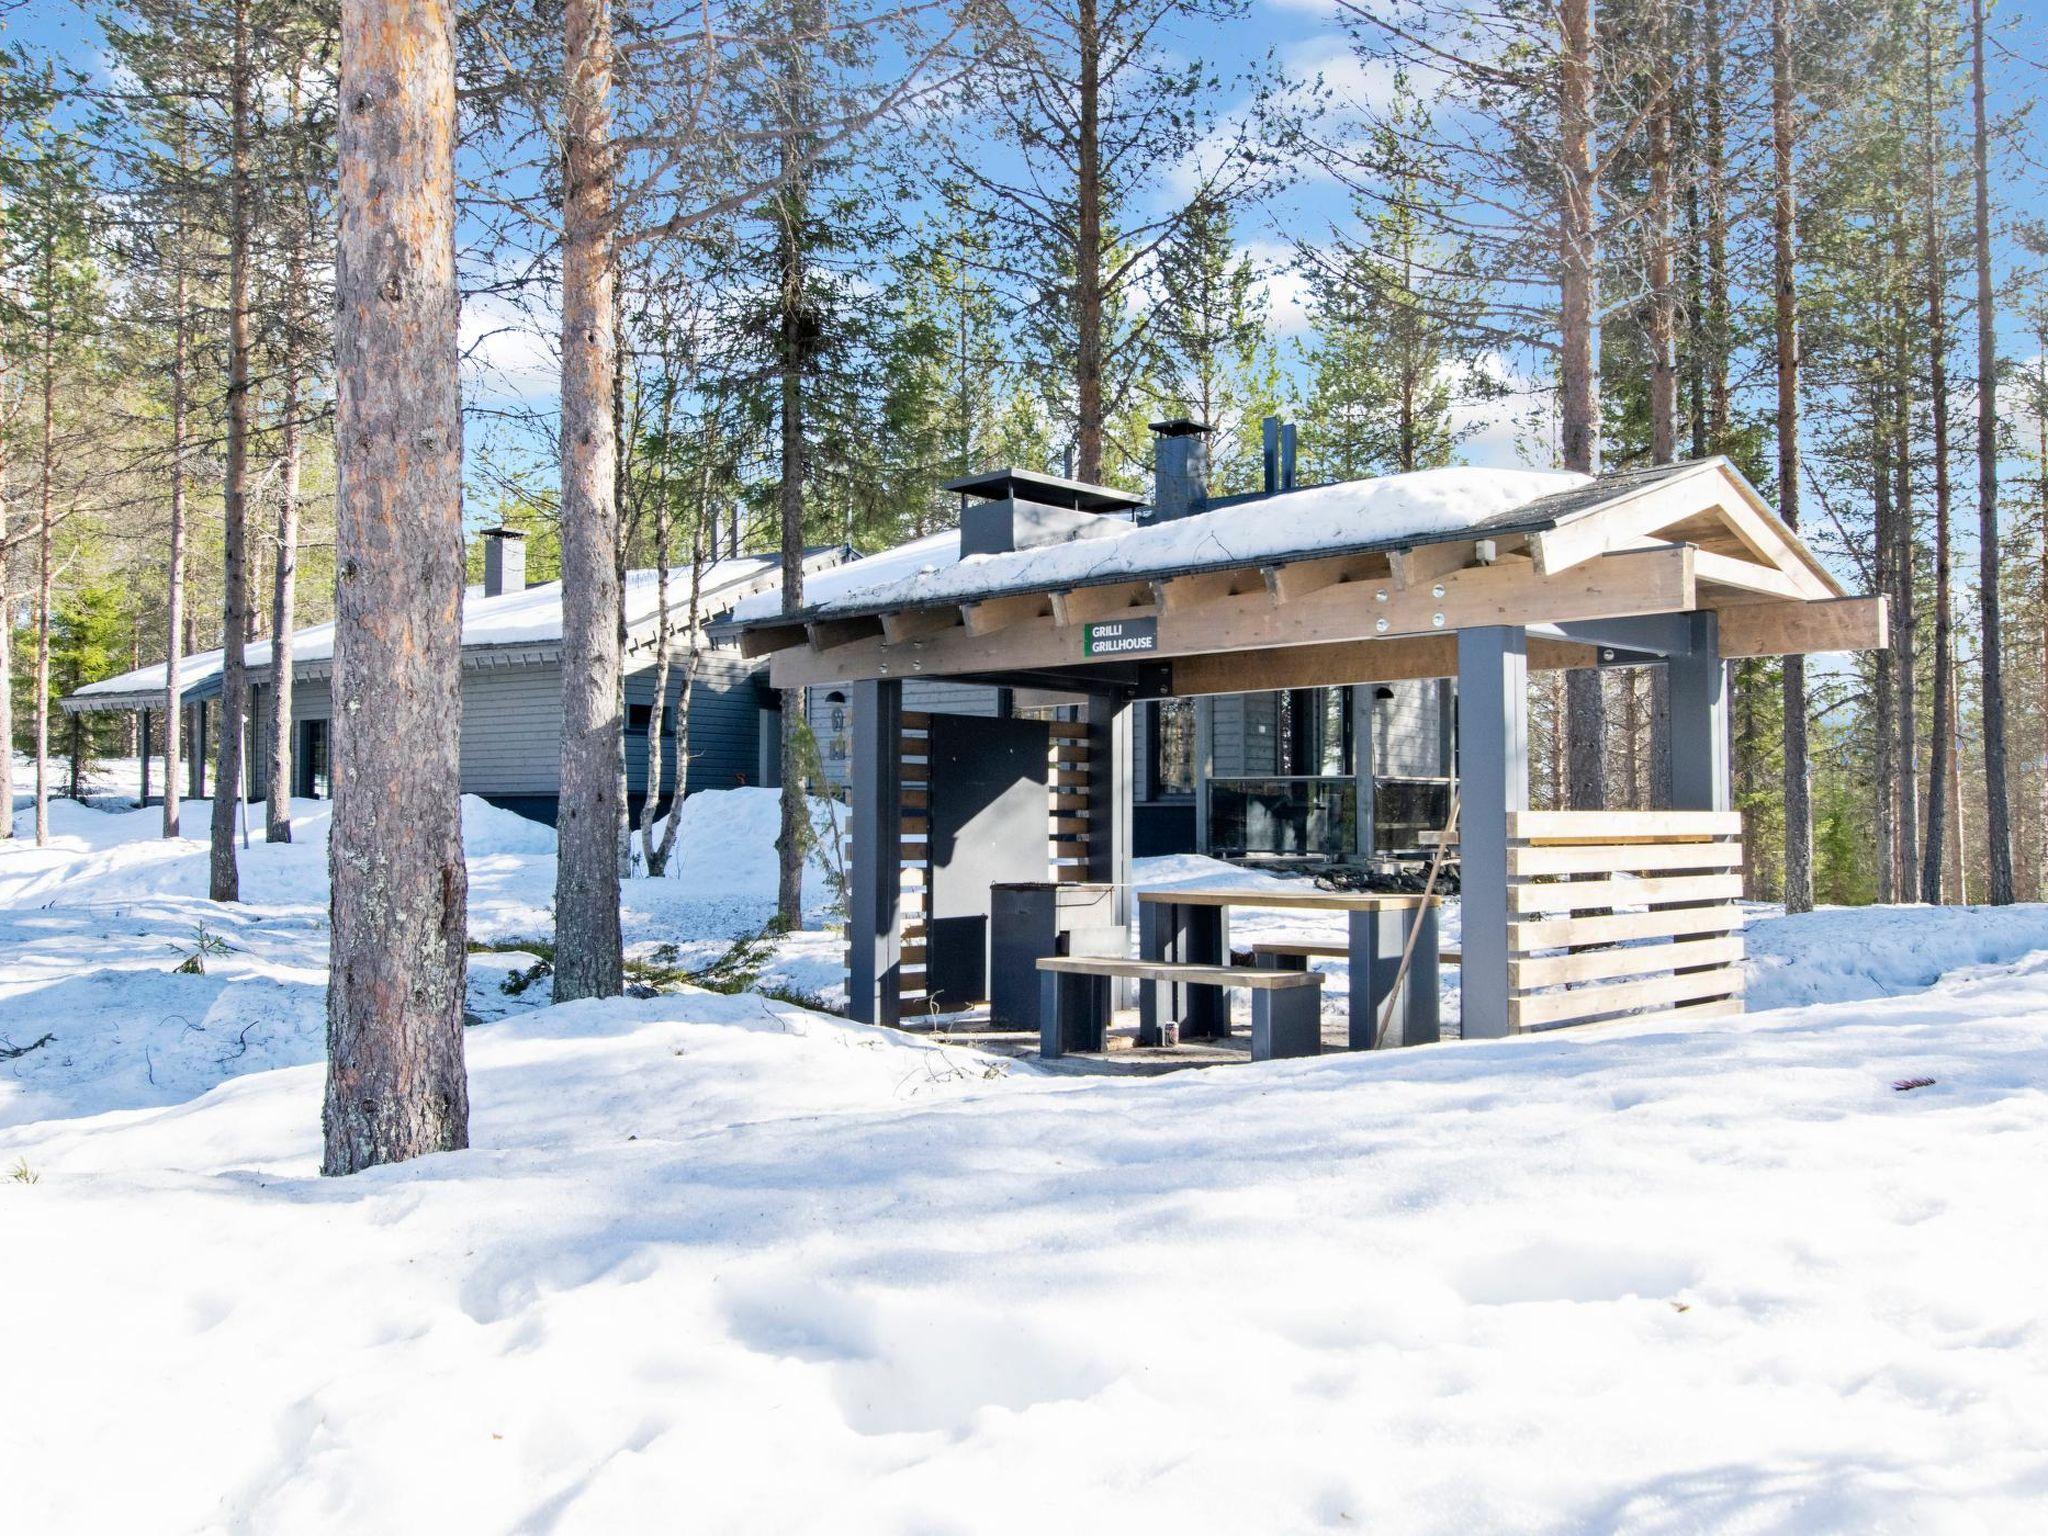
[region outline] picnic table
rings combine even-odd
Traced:
[[[1438,898],[1433,895],[1196,887],[1139,890],[1140,954],[1143,960],[1215,965],[1229,963],[1229,912],[1232,907],[1347,913],[1350,978],[1349,1046],[1353,1050],[1433,1042],[1439,1038]],[[1140,1045],[1164,1046],[1195,1038],[1228,1038],[1230,1031],[1228,991],[1204,984],[1163,985],[1146,989],[1140,1000]],[[1380,1014],[1395,981],[1410,932],[1417,929],[1413,954],[1383,1040],[1375,1040]]]

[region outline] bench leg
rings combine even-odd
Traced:
[[[1411,927],[1420,927],[1401,994],[1392,1007],[1382,1046],[1389,1047],[1435,1042],[1439,1038],[1440,989],[1437,952],[1438,942],[1437,912],[1434,905],[1422,908],[1371,909],[1350,914],[1351,1009],[1349,1043],[1351,1050],[1372,1049],[1378,1022],[1395,981]]]
[[[1251,1060],[1258,1061],[1320,1055],[1321,1045],[1320,987],[1305,986],[1283,989],[1257,989],[1252,992],[1252,1021]]]
[[[1053,1060],[1071,1052],[1100,1052],[1105,1049],[1107,1024],[1110,1016],[1111,977],[1041,971],[1041,1058]]]

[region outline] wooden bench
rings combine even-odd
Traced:
[[[1051,956],[1036,961],[1041,975],[1041,1057],[1056,1058],[1072,1051],[1103,1051],[1111,1012],[1111,980],[1134,979],[1147,989],[1161,984],[1248,989],[1252,995],[1252,1060],[1257,1061],[1320,1054],[1321,1045],[1321,974],[1308,971],[1081,956]]]
[[[1297,972],[1305,970],[1310,959],[1321,958],[1347,959],[1349,955],[1348,944],[1310,941],[1262,941],[1253,943],[1249,952],[1255,967]],[[1439,965],[1459,965],[1461,957],[1458,950],[1447,949],[1439,952]]]

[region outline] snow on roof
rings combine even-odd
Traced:
[[[480,586],[466,588],[463,606],[462,643],[465,650],[502,646],[559,644],[562,633],[562,584],[556,581],[488,597]],[[706,613],[715,613],[756,592],[779,587],[780,563],[778,555],[764,554],[724,558],[703,569],[701,605]],[[87,685],[69,697],[79,700],[126,698],[163,691],[167,678],[165,664],[157,663]],[[659,593],[655,570],[628,571],[624,595],[628,634],[651,630],[658,615]],[[181,664],[181,690],[188,698],[214,693],[223,668],[223,653],[217,649],[186,656]],[[294,631],[294,665],[329,662],[333,656],[335,627],[331,621]],[[668,585],[671,606],[678,614],[688,609],[691,576],[687,566],[670,572]],[[271,665],[271,641],[250,642],[246,662],[252,672],[266,673]],[[809,558],[825,570],[840,557],[836,551],[816,552]]]
[[[960,557],[958,532],[948,531],[840,567],[805,584],[805,614],[870,612],[1121,579],[1143,578],[1418,541],[1443,541],[1500,521],[1534,501],[1591,484],[1591,477],[1571,472],[1446,467],[1249,498],[1191,516],[1086,539],[1016,551]],[[780,613],[777,596],[761,593],[738,604],[732,618],[739,623],[766,621]]]

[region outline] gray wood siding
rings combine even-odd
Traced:
[[[766,660],[749,662],[732,653],[706,653],[700,661],[692,693],[689,735],[690,763],[687,791],[757,783],[758,735]],[[673,787],[672,773],[663,788]]]
[[[806,707],[827,781],[837,790],[844,790],[850,784],[852,724],[851,706],[843,700],[850,688],[814,684],[806,690]],[[906,711],[959,715],[995,717],[998,705],[997,690],[988,686],[927,680],[904,682],[903,706]]]
[[[1392,683],[1393,698],[1376,701],[1374,726],[1375,748],[1373,768],[1378,775],[1392,777],[1435,777],[1445,775],[1440,735],[1442,715],[1439,705],[1439,687],[1433,679]]]

